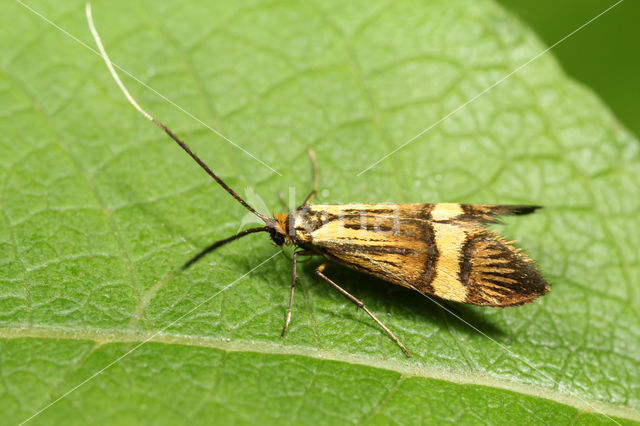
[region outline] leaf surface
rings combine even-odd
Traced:
[[[409,359],[360,311],[313,276],[318,260],[301,265],[292,324],[285,339],[279,337],[288,301],[290,263],[268,242],[264,235],[251,236],[226,247],[177,277],[170,272],[208,243],[236,232],[245,212],[169,140],[127,105],[98,56],[15,2],[1,4],[2,48],[0,55],[0,208],[0,408],[7,423],[21,422],[78,386],[82,385],[31,420],[35,423],[61,423],[71,418],[90,423],[343,423],[416,423],[442,421],[470,423],[622,423],[640,420],[640,351],[638,231],[640,161],[637,144],[593,94],[566,77],[548,52],[362,175],[358,173],[485,90],[545,49],[533,34],[490,1],[378,2],[125,2],[119,0],[94,4],[94,18],[113,61],[181,108],[130,79],[125,80],[139,102],[189,143],[240,194],[250,185],[272,211],[282,210],[276,192],[293,193],[300,202],[312,184],[305,147],[314,146],[320,166],[321,202],[445,202],[542,204],[547,208],[531,216],[509,219],[501,230],[535,258],[554,291],[531,305],[499,310],[441,303],[337,267],[328,274],[358,297],[396,333],[415,356]],[[89,46],[93,46],[84,18],[83,2],[27,4]],[[251,155],[212,133],[206,126],[216,129]]]

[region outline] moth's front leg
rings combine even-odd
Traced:
[[[296,281],[297,281],[296,265],[298,252],[294,252],[292,256],[292,272],[291,279],[290,296],[289,305],[283,329],[280,337],[284,337],[289,325],[291,319],[293,302]]]
[[[316,157],[315,153],[312,148],[309,147],[307,150],[310,160],[312,164],[313,172],[313,183],[312,190],[299,207],[305,206],[314,199],[317,193],[318,179],[318,169]]]
[[[285,321],[285,323],[280,337],[284,337],[289,325],[291,319],[295,287],[297,280],[297,271],[296,273],[297,257],[299,255],[309,255],[313,253],[302,250],[300,251],[294,251],[292,258],[292,270],[291,281],[290,296],[289,305]],[[304,264],[305,260],[302,261]]]
[[[278,196],[280,201],[284,207],[285,209],[289,210],[290,208],[289,203],[288,203],[284,194],[282,191],[278,191]]]
[[[317,193],[318,179],[318,169],[316,157],[315,153],[312,148],[309,147],[307,150],[310,160],[312,164],[313,172],[313,184],[311,192],[307,196],[301,205],[298,206],[298,208],[305,206],[311,202],[315,197]],[[295,199],[291,199],[288,203],[283,192],[279,190],[278,195],[281,202],[286,209],[291,209],[292,207],[289,203],[295,203]]]
[[[362,309],[381,327],[402,350],[407,357],[411,357],[411,355],[406,348],[387,326],[385,326],[364,304],[364,303],[349,293],[326,276],[323,272],[330,263],[326,262],[318,266],[315,272],[317,276],[318,276],[328,283],[349,300]]]

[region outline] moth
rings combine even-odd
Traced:
[[[87,17],[93,37],[112,76],[130,103],[143,115],[159,127],[174,141],[212,178],[241,205],[264,222],[264,226],[254,227],[213,243],[199,252],[182,266],[184,270],[215,250],[233,241],[254,233],[267,233],[276,246],[294,245],[289,301],[282,337],[290,324],[297,276],[296,267],[299,256],[323,256],[327,261],[316,268],[315,274],[368,314],[409,357],[409,352],[393,332],[380,321],[362,302],[328,277],[325,273],[328,264],[334,263],[421,293],[452,301],[482,306],[505,307],[529,303],[550,290],[549,284],[543,279],[533,260],[486,225],[498,222],[498,217],[506,215],[522,215],[534,212],[540,206],[524,205],[493,205],[448,203],[422,204],[310,204],[317,192],[318,175],[315,154],[309,150],[313,168],[313,188],[302,204],[289,212],[268,217],[255,210],[217,175],[180,139],[168,128],[140,107],[120,80],[102,44],[87,6]]]

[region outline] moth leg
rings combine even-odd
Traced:
[[[315,153],[312,148],[308,147],[307,151],[311,161],[313,170],[313,185],[312,190],[301,205],[304,206],[311,202],[316,195],[317,191],[318,179],[318,167]]]
[[[292,272],[291,279],[290,296],[289,305],[283,329],[280,337],[284,337],[289,325],[291,319],[293,303],[295,287],[296,282],[297,278],[296,269],[296,263],[298,252],[294,252],[292,258]]]
[[[358,307],[363,309],[391,338],[401,349],[407,357],[411,357],[411,355],[406,348],[394,334],[365,306],[363,302],[353,296],[330,279],[326,276],[323,272],[329,264],[328,262],[322,264],[316,268],[316,275],[318,276],[335,288],[339,292]]]
[[[282,191],[278,191],[278,196],[281,202],[285,208],[289,209],[289,206],[284,195]]]
[[[290,296],[289,305],[285,321],[285,323],[280,337],[284,337],[289,325],[291,319],[295,287],[297,280],[297,275],[296,268],[297,262],[297,258],[298,254],[305,255],[311,254],[309,252],[303,251],[295,251],[292,256],[292,270],[291,281]]]

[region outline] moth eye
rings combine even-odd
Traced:
[[[280,246],[284,244],[285,240],[285,235],[280,233],[275,233],[272,235],[272,239],[276,245]]]

